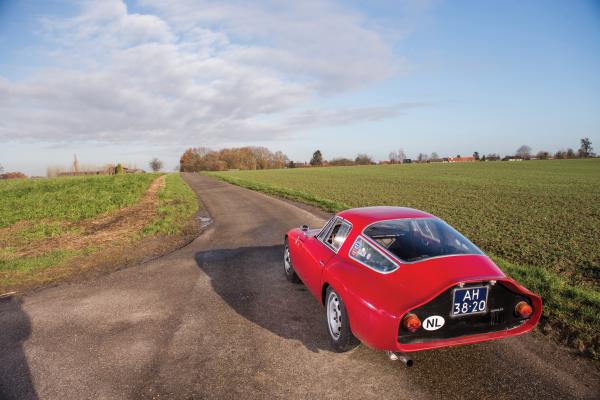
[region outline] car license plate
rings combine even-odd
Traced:
[[[459,288],[454,290],[453,301],[452,316],[458,316],[483,313],[487,312],[487,302],[488,286],[481,286],[479,287]]]

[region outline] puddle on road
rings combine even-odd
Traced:
[[[209,226],[213,221],[210,217],[202,216],[201,215],[198,219],[200,224],[200,228],[203,229]]]

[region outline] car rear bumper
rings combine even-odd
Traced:
[[[458,285],[452,285],[428,300],[407,310],[400,315],[395,315],[384,313],[371,313],[370,331],[358,336],[361,341],[371,347],[382,350],[401,352],[412,352],[451,346],[463,345],[515,336],[531,331],[538,323],[542,313],[542,302],[540,297],[534,294],[510,279],[503,279],[493,283],[478,281],[465,284],[467,288],[469,284],[477,285],[486,284],[491,284],[491,289],[487,312],[478,315],[454,317],[450,315],[452,303],[451,293]],[[407,332],[401,325],[403,316],[409,313],[415,313],[422,322],[430,316],[444,317],[444,324],[438,329],[426,330],[422,327],[414,333]],[[533,314],[528,318],[518,318],[514,313],[515,303],[525,300],[533,307]]]
[[[538,321],[531,318],[519,326],[509,329],[471,335],[467,335],[445,339],[438,339],[408,344],[404,344],[397,342],[395,344],[395,351],[404,352],[410,352],[426,350],[444,347],[463,345],[487,341],[505,338],[515,336],[529,332],[536,326]]]

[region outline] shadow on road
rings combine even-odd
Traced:
[[[4,400],[13,399],[21,399],[25,400],[38,399],[33,383],[23,345],[25,341],[31,334],[31,326],[29,318],[26,313],[22,310],[20,300],[13,298],[0,299],[0,399]]]
[[[288,282],[283,275],[283,246],[252,247],[204,251],[196,254],[196,263],[210,277],[212,286],[219,295],[241,316],[281,337],[300,341],[311,351],[315,352],[321,349],[330,350],[324,323],[322,307],[312,296],[302,284],[295,285]]]

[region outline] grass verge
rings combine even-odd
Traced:
[[[144,235],[164,235],[168,236],[177,234],[182,232],[189,223],[194,214],[198,211],[199,205],[197,197],[191,189],[183,180],[180,174],[171,174],[166,177],[166,183],[159,194],[159,205],[157,211],[158,217],[145,227],[143,231]]]
[[[593,289],[575,286],[569,283],[563,278],[540,267],[518,265],[497,257],[492,257],[501,269],[527,288],[543,297],[544,307],[541,328],[542,332],[565,344],[575,348],[580,352],[591,356],[596,359],[600,359],[600,293]]]

